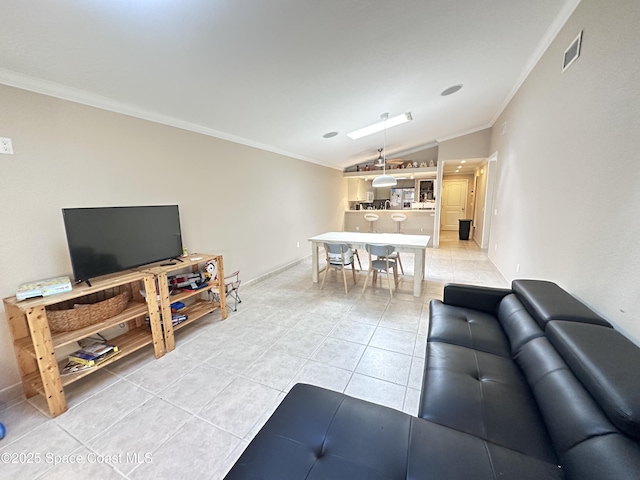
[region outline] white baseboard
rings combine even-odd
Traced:
[[[299,264],[305,261],[311,257],[311,255],[306,255],[308,256],[303,257],[263,275],[247,281],[243,281],[243,285],[247,287],[260,283],[282,272],[294,267]]]
[[[4,388],[0,391],[0,411],[1,411],[10,406],[21,401],[25,399],[23,390],[21,382]]]

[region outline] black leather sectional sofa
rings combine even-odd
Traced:
[[[433,300],[430,304],[430,322],[423,384],[418,417],[310,385],[298,384],[293,388],[229,472],[226,479],[312,479],[450,479],[579,480],[640,479],[640,348],[616,331],[611,325],[554,283],[534,280],[515,280],[510,290],[450,284],[445,287],[443,301]]]

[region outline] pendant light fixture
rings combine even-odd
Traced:
[[[397,181],[396,178],[390,175],[386,175],[386,123],[388,119],[388,113],[382,113],[381,118],[384,123],[383,146],[382,153],[383,175],[376,177],[372,182],[372,187],[389,187],[397,185]]]

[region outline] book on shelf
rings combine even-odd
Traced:
[[[60,374],[63,376],[72,374],[84,370],[92,368],[91,366],[84,364],[70,361],[60,370]]]
[[[184,314],[174,313],[172,313],[172,325],[174,326],[187,320],[188,319],[188,315]],[[150,324],[150,320],[148,316],[146,316],[145,319],[146,324]],[[160,317],[160,324],[163,325],[163,319],[161,314]]]
[[[119,351],[118,346],[107,344],[97,342],[90,345],[88,345],[74,352],[69,355],[69,362],[80,363],[89,366],[95,366],[105,361],[118,353]]]
[[[204,289],[211,286],[208,282],[204,282],[196,283],[195,282],[183,287],[183,290],[191,292],[203,289]]]

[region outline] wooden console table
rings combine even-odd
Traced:
[[[224,267],[222,255],[208,254],[192,254],[171,262],[171,265],[161,265],[140,267],[141,271],[151,274],[156,278],[158,287],[158,294],[160,298],[160,307],[162,314],[164,335],[167,352],[175,349],[175,340],[174,331],[179,329],[220,308],[222,320],[226,319],[228,315],[226,303],[224,280]],[[184,269],[189,269],[193,272],[202,271],[205,264],[211,261],[215,262],[217,269],[217,278],[209,281],[209,286],[196,290],[183,290],[171,296],[168,278],[169,274]],[[190,303],[179,313],[187,315],[188,319],[174,326],[171,320],[172,314],[170,305],[176,302]],[[204,297],[210,289],[220,289],[219,302]]]
[[[70,292],[20,301],[15,297],[4,298],[3,302],[13,341],[14,349],[26,398],[39,394],[45,396],[51,417],[56,417],[67,410],[64,387],[134,352],[147,345],[152,344],[156,358],[163,356],[165,352],[175,349],[174,330],[184,327],[220,307],[222,319],[227,318],[223,259],[221,255],[195,254],[165,264],[154,264],[127,271],[92,279],[92,285],[76,284]],[[116,288],[125,285],[131,290],[132,297],[124,311],[99,323],[67,332],[54,332],[50,330],[46,307]],[[119,353],[97,365],[74,373],[62,376],[60,372],[68,362],[66,358],[60,361],[56,360],[56,350],[119,324],[126,324],[129,331],[107,341],[119,348]],[[182,269],[201,270],[208,261],[216,262],[218,278],[210,280],[208,287],[192,291],[184,290],[170,296],[168,274]],[[173,327],[170,304],[179,301],[188,305],[180,312],[187,315],[189,319]],[[219,289],[219,302],[202,297],[211,289]],[[164,320],[161,326],[160,311]]]
[[[159,359],[165,352],[159,318],[159,313],[154,278],[150,273],[127,271],[121,273],[100,277],[94,280],[91,287],[81,284],[74,286],[71,292],[19,301],[14,296],[3,300],[5,310],[11,333],[16,356],[25,394],[28,398],[40,393],[45,397],[51,416],[56,417],[67,410],[64,387],[128,355],[149,344],[153,344],[155,356]],[[133,295],[124,311],[99,323],[67,332],[54,332],[50,330],[46,307],[118,287],[128,285]],[[119,353],[96,366],[67,375],[61,376],[60,372],[67,362],[66,358],[58,363],[55,353],[58,348],[65,346],[122,323],[127,324],[128,332],[110,339],[108,343],[118,345]],[[143,287],[147,301],[139,293]],[[149,326],[145,321],[145,316],[149,316]]]

